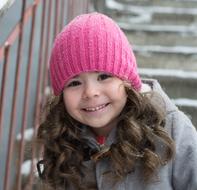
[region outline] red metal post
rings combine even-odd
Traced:
[[[52,13],[52,1],[50,0],[48,2],[48,9],[47,24],[46,39],[46,47],[45,49],[44,64],[45,62],[43,72],[44,72],[42,82],[43,80],[42,89],[43,94],[45,94],[45,87],[47,86],[48,82],[48,65],[49,55],[48,57],[49,53],[49,49],[50,39],[49,41],[51,34],[51,20],[50,20]]]
[[[42,98],[41,89],[42,83],[40,82],[42,78],[43,65],[43,59],[44,55],[43,53],[45,41],[44,36],[45,23],[46,9],[46,2],[47,1],[43,0],[42,11],[41,31],[40,36],[40,46],[39,56],[38,77],[36,87],[36,98],[35,113],[35,117],[33,126],[34,130],[33,138],[37,137],[36,136],[37,129],[39,124],[39,122],[40,116],[39,118],[41,107]],[[31,167],[30,174],[28,182],[27,189],[30,188],[32,188],[33,178],[34,172],[33,174],[34,164],[34,160],[36,151],[36,147],[34,145],[32,148],[32,152]]]
[[[55,16],[54,21],[55,21],[54,24],[54,33],[53,38],[56,36],[59,30],[59,26],[60,12],[60,0],[57,0],[53,3],[55,3],[54,9],[55,7],[55,11],[54,18]]]
[[[62,0],[61,4],[61,8],[60,21],[60,29],[62,29],[63,25],[64,27],[65,19],[65,0]]]
[[[24,155],[24,148],[25,144],[24,139],[24,132],[26,128],[27,124],[27,117],[29,105],[30,100],[30,96],[29,92],[30,88],[30,82],[32,63],[33,44],[34,36],[35,27],[34,29],[35,22],[35,16],[37,4],[34,2],[32,6],[30,7],[32,10],[32,17],[31,32],[29,45],[28,64],[26,75],[25,86],[25,92],[23,108],[22,126],[21,129],[21,136],[19,148],[19,153],[18,168],[17,173],[16,184],[17,190],[20,190],[21,188],[21,166],[23,161]]]
[[[3,133],[3,128],[2,130],[3,124],[3,112],[5,104],[5,99],[6,95],[5,97],[6,80],[8,73],[9,59],[10,49],[10,45],[7,41],[5,44],[5,50],[4,52],[5,56],[3,68],[2,82],[1,87],[0,105],[0,143],[1,141],[1,137]]]
[[[9,185],[11,161],[11,157],[13,150],[13,142],[15,138],[14,139],[14,134],[16,126],[16,121],[15,123],[16,117],[16,106],[18,94],[18,88],[20,72],[21,64],[22,51],[23,35],[23,30],[25,15],[26,0],[23,1],[22,9],[20,27],[20,32],[18,45],[17,60],[17,65],[15,77],[15,81],[13,97],[14,97],[12,107],[11,119],[10,126],[9,136],[8,149],[6,162],[6,166],[4,182],[4,190],[8,190],[9,189]]]

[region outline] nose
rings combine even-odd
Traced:
[[[83,94],[83,99],[88,99],[99,96],[100,92],[100,90],[98,86],[99,85],[92,82],[89,82],[84,85]]]

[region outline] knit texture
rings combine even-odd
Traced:
[[[138,74],[137,69],[136,60],[134,54],[128,41],[126,37],[117,24],[110,18],[105,15],[98,13],[91,13],[78,16],[67,25],[57,36],[54,42],[51,54],[50,63],[50,75],[52,87],[55,95],[58,95],[62,92],[67,81],[73,77],[83,72],[98,71],[109,73],[129,82],[130,82],[134,89],[139,91],[141,87],[141,80]]]

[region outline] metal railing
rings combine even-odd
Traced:
[[[27,147],[26,131],[31,131],[31,140],[35,135],[35,133],[38,126],[42,107],[46,99],[46,88],[49,84],[48,75],[48,61],[53,39],[66,23],[75,16],[81,13],[88,12],[89,8],[89,0],[33,0],[31,2],[23,0],[21,6],[21,15],[19,21],[12,30],[4,43],[0,47],[0,145],[0,165],[1,169],[0,176],[0,189],[9,190],[33,189],[33,178],[35,170],[34,161],[35,155],[36,153],[35,146],[30,146],[29,155],[26,155]],[[30,160],[28,169],[23,169],[23,164],[26,158]],[[24,183],[23,175],[26,171],[25,181]]]

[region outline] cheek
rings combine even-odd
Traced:
[[[118,98],[122,99],[123,98],[127,98],[127,94],[125,88],[122,84],[118,85],[114,85],[112,89],[111,90],[112,95],[113,94]]]
[[[119,95],[119,101],[122,106],[124,106],[126,103],[127,99],[127,95],[125,91],[122,91]]]
[[[77,97],[70,93],[65,93],[65,91],[63,96],[64,100],[64,103],[65,107],[68,112],[73,111],[74,108],[76,108],[77,102]]]
[[[75,117],[77,114],[76,109],[77,111],[76,106],[75,102],[77,101],[73,101],[72,98],[66,98],[65,96],[64,101],[65,108],[67,112],[72,118],[76,119],[76,117]]]
[[[117,87],[113,90],[112,94],[114,94],[114,97],[120,105],[124,106],[127,100],[127,94],[124,86],[122,85],[120,85],[117,89]]]

